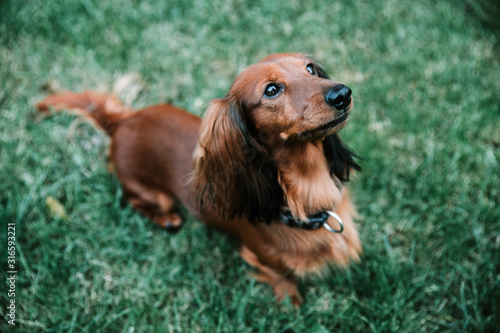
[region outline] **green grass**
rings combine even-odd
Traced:
[[[0,3],[0,202],[2,273],[6,272],[6,223],[16,223],[18,276],[16,285],[17,331],[22,332],[406,332],[493,332],[500,324],[500,83],[498,6],[486,1],[269,1],[94,1],[10,1]],[[237,255],[234,242],[190,219],[179,234],[169,235],[123,203],[120,183],[106,172],[107,138],[85,123],[69,131],[75,117],[56,113],[47,117],[37,115],[33,105],[45,96],[48,85],[79,91],[86,89],[111,90],[119,76],[138,72],[145,86],[132,103],[135,108],[167,101],[201,115],[210,100],[224,95],[238,72],[270,53],[303,51],[321,61],[332,77],[352,87],[356,105],[351,121],[342,134],[346,142],[363,157],[363,172],[350,185],[363,220],[359,221],[364,250],[362,262],[346,272],[334,271],[325,278],[307,278],[301,285],[306,304],[298,311],[290,303],[276,304],[271,287],[255,282],[248,274],[252,271]],[[68,220],[50,214],[45,198],[54,196],[66,209]],[[5,321],[7,293],[1,288],[0,331],[12,329]]]

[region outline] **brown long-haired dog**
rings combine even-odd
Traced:
[[[92,121],[111,136],[110,159],[123,186],[125,195],[131,205],[161,226],[170,229],[179,227],[183,221],[176,207],[179,202],[206,224],[240,240],[240,253],[247,262],[259,270],[257,279],[271,284],[279,301],[287,294],[295,305],[300,304],[301,298],[297,289],[296,278],[310,272],[317,272],[329,262],[341,267],[359,259],[361,244],[353,219],[356,213],[345,184],[352,169],[361,169],[354,160],[356,156],[343,144],[337,132],[347,123],[353,104],[350,88],[329,80],[324,70],[302,54],[275,54],[244,70],[236,79],[225,97],[212,102],[203,119],[168,104],[152,106],[135,113],[111,95],[88,92],[78,94],[70,92],[51,95],[37,105],[39,110],[59,109],[74,109]]]

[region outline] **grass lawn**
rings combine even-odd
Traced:
[[[500,35],[498,6],[486,1],[354,1],[350,0],[272,1],[215,0],[165,1],[106,0],[24,1],[0,1],[0,232],[2,285],[7,286],[7,225],[12,222],[16,227],[15,297],[9,297],[6,288],[1,287],[0,331],[28,332],[493,332],[500,327]],[[331,276],[307,278],[300,285],[306,301],[299,310],[288,302],[277,304],[271,288],[250,278],[251,269],[239,258],[233,241],[189,218],[181,233],[169,235],[122,202],[122,191],[116,178],[106,171],[107,137],[67,114],[37,115],[33,106],[52,88],[111,90],[120,77],[131,75],[139,77],[123,97],[135,108],[168,101],[201,116],[210,100],[224,95],[238,73],[270,53],[304,51],[320,61],[334,79],[352,87],[356,105],[349,124],[342,132],[343,139],[362,157],[363,172],[350,184],[362,218],[359,222],[364,248],[363,261],[347,271],[332,270]],[[8,303],[14,298],[16,307],[16,327],[7,323]]]

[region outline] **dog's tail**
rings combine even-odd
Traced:
[[[128,118],[134,114],[133,110],[123,105],[119,99],[112,95],[99,93],[91,91],[87,91],[82,93],[66,92],[50,95],[36,105],[38,110],[42,112],[47,112],[51,109],[58,110],[69,110],[84,117],[103,130],[110,135],[115,131],[119,122],[124,119]]]

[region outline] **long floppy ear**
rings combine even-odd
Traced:
[[[348,182],[350,177],[350,173],[353,168],[358,171],[362,170],[361,166],[355,162],[354,158],[361,158],[353,152],[341,139],[337,132],[333,134],[327,137],[323,141],[323,147],[326,159],[330,164],[330,174],[335,175],[341,182]],[[315,62],[315,68],[320,78],[330,79],[328,74],[322,66]]]
[[[214,101],[207,111],[203,120],[194,157],[195,168],[191,193],[197,205],[201,208],[207,205],[219,212],[223,218],[231,220],[238,216],[244,216],[253,222],[258,221],[270,222],[272,218],[277,217],[283,198],[283,193],[278,181],[278,168],[265,149],[249,132],[241,104],[230,97]]]
[[[350,173],[352,169],[360,171],[362,170],[361,166],[355,162],[354,158],[361,158],[351,151],[339,137],[338,133],[334,133],[323,140],[323,147],[325,156],[330,165],[330,173],[337,177],[340,181],[345,182],[349,181]]]

